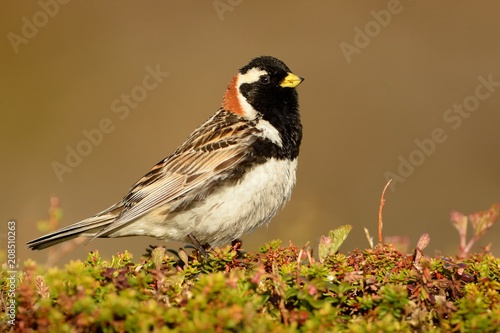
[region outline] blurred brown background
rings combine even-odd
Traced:
[[[442,1],[438,3],[415,1],[335,1],[327,2],[255,1],[94,1],[59,3],[54,0],[8,2],[0,14],[1,50],[0,106],[2,114],[0,129],[2,180],[0,219],[3,226],[10,217],[18,221],[18,257],[21,262],[30,257],[43,262],[47,252],[28,252],[23,244],[40,235],[35,222],[46,219],[50,195],[59,195],[64,213],[62,225],[72,224],[105,208],[121,198],[131,185],[157,162],[172,152],[196,127],[217,110],[227,83],[240,67],[257,55],[272,55],[284,60],[295,73],[307,79],[298,89],[304,128],[304,139],[300,159],[297,185],[291,202],[270,225],[244,237],[243,247],[251,251],[275,238],[301,246],[309,240],[314,247],[321,235],[342,224],[352,224],[354,228],[341,251],[368,247],[362,227],[368,227],[375,238],[379,203],[387,172],[397,173],[402,158],[419,164],[387,193],[384,215],[385,235],[409,236],[413,246],[424,231],[432,238],[426,254],[439,250],[446,255],[455,255],[460,240],[448,219],[452,208],[467,213],[483,210],[500,201],[500,45],[499,1]],[[113,127],[80,163],[59,180],[52,166],[55,161],[66,165],[67,146],[75,149],[86,140],[82,131],[96,129],[103,118],[109,118]],[[138,257],[149,244],[163,244],[152,238],[97,240],[65,257],[60,263],[76,258],[84,258],[88,250],[99,249],[108,259],[111,254],[128,249]],[[170,74],[145,96],[140,94],[148,67]],[[121,96],[133,92],[141,99],[123,120],[124,111],[115,113],[111,103],[124,107]],[[484,246],[493,241],[493,253],[500,255],[500,225],[496,225],[479,243]],[[439,127],[446,140],[431,147],[432,132]],[[428,143],[429,156],[419,153],[415,140]],[[470,110],[458,114],[448,110],[465,102]],[[494,82],[477,89],[481,77]],[[4,245],[6,227],[1,230]]]

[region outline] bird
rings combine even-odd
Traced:
[[[193,244],[196,249],[205,254],[205,250],[224,245],[241,238],[245,234],[268,223],[289,200],[296,181],[297,160],[302,139],[302,125],[299,110],[297,87],[304,79],[294,74],[283,61],[271,56],[260,56],[252,59],[233,76],[223,96],[222,104],[218,111],[200,126],[170,155],[158,163],[132,186],[127,194],[118,202],[93,216],[28,242],[27,247],[32,250],[41,250],[80,236],[90,237],[87,243],[97,238],[107,238],[137,236],[149,236],[168,241],[176,241]]]

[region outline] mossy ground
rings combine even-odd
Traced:
[[[16,298],[17,305],[15,325],[11,326],[6,320],[4,298],[0,318],[0,330],[18,332],[170,332],[473,332],[498,332],[500,325],[500,260],[489,254],[474,255],[463,261],[457,261],[451,258],[428,258],[402,254],[390,246],[381,246],[363,251],[357,250],[349,254],[333,253],[316,261],[309,247],[283,246],[276,240],[264,246],[256,253],[244,253],[236,245],[210,252],[207,259],[181,251],[173,254],[160,246],[136,261],[129,252],[116,254],[111,260],[105,260],[96,252],[90,253],[85,261],[74,261],[61,268],[46,268],[28,260],[18,275]],[[5,268],[0,283],[3,296],[7,289]]]

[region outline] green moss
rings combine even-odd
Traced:
[[[72,261],[62,268],[46,268],[28,260],[17,276],[18,284],[16,292],[16,326],[11,326],[6,322],[5,303],[0,314],[0,331],[22,332],[27,330],[61,332],[167,332],[173,330],[177,332],[395,332],[495,332],[500,326],[500,260],[488,254],[479,254],[463,261],[446,258],[421,258],[417,264],[412,256],[405,255],[388,246],[345,254],[332,253],[316,261],[310,248],[298,248],[292,245],[283,247],[278,240],[263,246],[258,253],[244,253],[237,247],[228,247],[210,252],[206,260],[194,253],[189,255],[182,250],[178,252],[157,248],[135,262],[130,252],[120,253],[105,261],[97,252],[90,253],[85,261]],[[4,296],[8,289],[7,274],[4,268],[0,282],[0,288]]]

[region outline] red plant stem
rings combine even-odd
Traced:
[[[379,209],[378,231],[378,238],[379,244],[383,244],[383,232],[382,234],[383,226],[383,222],[382,218],[383,212],[383,207],[385,203],[385,193],[386,191],[393,179],[390,179],[385,186],[382,193],[381,198]]]

